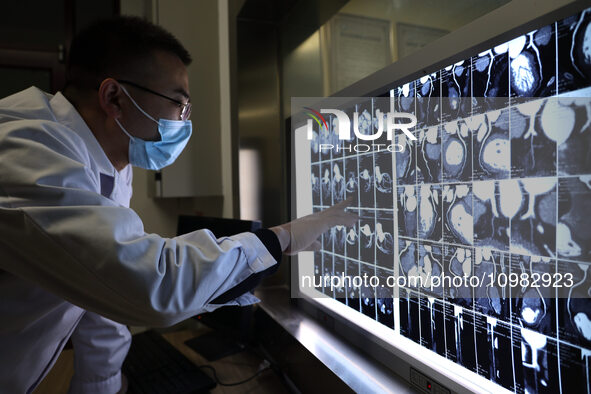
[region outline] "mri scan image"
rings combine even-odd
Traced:
[[[511,126],[511,152],[512,178],[541,176],[555,176],[557,163],[557,143],[565,132],[563,125],[554,124],[550,119],[559,114],[553,111],[562,109],[547,99],[528,100],[518,104],[511,108],[510,122]]]
[[[443,204],[443,233],[444,241],[450,243],[469,245],[473,245],[473,226],[472,203],[472,184],[451,184],[443,186],[442,194]]]
[[[398,145],[403,147],[404,149],[395,153],[397,183],[400,185],[415,185],[417,178],[417,168],[416,163],[417,147],[414,141],[409,138],[403,133],[397,133],[395,140]]]
[[[402,186],[398,187],[397,199],[398,215],[398,232],[399,236],[417,238],[417,228],[418,206],[418,202],[417,187],[408,185],[409,186]]]
[[[407,285],[408,288],[419,289],[416,282],[411,281],[411,277],[417,277],[421,270],[418,264],[418,242],[410,239],[399,238],[398,244],[399,244],[398,250],[399,250],[398,258],[396,259],[399,275],[405,276]]]
[[[418,186],[417,190],[418,196],[418,239],[426,239],[434,241],[441,241],[443,228],[442,225],[442,200],[443,198],[441,185],[431,184],[432,185],[423,184]]]
[[[422,128],[438,125],[441,120],[441,85],[440,76],[438,72],[426,75],[415,81],[416,91],[416,105],[417,127]]]
[[[474,245],[491,248],[503,251],[508,251],[510,244],[510,218],[508,214],[512,205],[513,194],[514,190],[510,186],[510,181],[481,181],[473,183],[473,197],[474,195],[473,208],[474,216],[473,220],[474,226]]]
[[[442,121],[445,123],[461,118],[468,118],[471,114],[472,110],[471,70],[471,59],[460,61],[452,65],[445,67],[441,72]]]
[[[472,116],[468,124],[469,128],[472,133],[472,147],[473,179],[504,179],[509,177],[511,164],[509,130],[509,110],[496,110],[483,114]]]
[[[558,188],[558,221],[556,229],[556,249],[558,257],[571,260],[591,262],[591,222],[589,218],[591,214],[591,175],[559,179]]]
[[[567,98],[559,98],[549,102],[549,106],[544,119],[548,130],[550,130],[550,138],[556,141],[558,148],[558,171],[559,175],[588,175],[591,171],[591,158],[588,153],[591,142],[591,87],[580,94],[587,97]],[[552,118],[559,117],[562,119],[559,123]]]
[[[375,203],[376,208],[387,208],[392,209],[393,199],[393,189],[392,166],[392,154],[386,151],[387,152],[380,152],[375,155],[374,166]]]
[[[484,315],[506,322],[510,322],[511,293],[510,288],[505,286],[491,285],[491,281],[487,281],[474,288],[474,296],[475,310]],[[496,282],[500,278],[511,273],[511,256],[507,253],[499,252],[487,247],[474,247],[474,254],[473,269],[475,275],[480,278],[482,277],[489,278],[489,274]]]
[[[384,134],[373,143],[396,144],[396,150],[355,151],[352,147],[365,141],[352,134],[349,141],[339,141],[337,117],[327,114],[328,128],[312,123],[309,153],[312,211],[318,212],[348,198],[351,202],[350,212],[360,216],[352,226],[333,226],[321,236],[322,250],[314,252],[314,278],[326,275],[374,276],[383,280],[389,277],[403,278],[405,283],[392,287],[349,284],[333,290],[321,283],[317,290],[352,309],[352,321],[360,313],[410,341],[410,346],[420,346],[514,393],[591,393],[591,8],[550,24],[492,45],[440,70],[429,70],[419,78],[386,89],[382,98],[360,97],[342,108],[363,135],[374,135],[386,119],[383,114],[391,110],[416,114],[417,126],[411,130],[416,141],[397,131],[390,142]],[[481,278],[475,287],[466,282],[449,283],[442,278]],[[323,142],[352,149],[319,149]],[[529,278],[529,282],[510,283],[510,278]],[[562,277],[562,286],[551,285]]]
[[[375,175],[374,158],[372,154],[367,154],[359,157],[359,185],[360,203],[362,207],[375,207],[375,202],[374,185]]]
[[[530,284],[529,286],[511,286],[512,313],[512,317],[514,324],[524,327],[542,334],[555,337],[556,333],[556,293],[554,288],[538,286]],[[556,260],[547,257],[533,256],[525,256],[512,254],[511,257],[511,272],[520,276],[526,274],[531,278],[535,272],[541,276],[543,275],[554,275],[556,271]]]
[[[376,259],[376,264],[387,269],[394,270],[394,240],[393,211],[376,211],[375,237]]]
[[[529,97],[545,97],[555,95],[557,82],[556,69],[556,44],[555,29],[553,25],[548,25],[516,38],[508,42],[510,93],[511,96]]]
[[[360,287],[357,282],[354,281],[346,282],[347,305],[351,308],[356,311],[360,311],[361,304],[360,303]],[[350,260],[346,260],[346,275],[352,277],[358,275],[360,270],[359,263],[355,261]]]
[[[378,286],[376,289],[376,305],[377,321],[390,328],[394,329],[393,289],[386,286]],[[385,282],[388,276],[392,276],[393,272],[392,270],[377,268],[376,272],[377,276]]]
[[[508,101],[509,79],[509,57],[508,55],[509,47],[508,43],[503,43],[483,52],[471,58],[472,91],[472,97],[479,99],[472,100],[472,114],[479,114],[505,107]]]
[[[557,36],[558,46],[557,50],[558,72],[558,94],[571,92],[587,86],[591,85],[591,67],[588,60],[589,56],[589,46],[584,44],[588,42],[591,32],[589,28],[591,21],[591,10],[587,9],[580,13],[571,16],[557,22]]]
[[[515,253],[543,256],[555,256],[556,244],[556,216],[557,194],[557,178],[525,178],[521,180],[512,180],[507,182],[512,203],[506,203],[507,213],[511,220],[510,250]]]
[[[418,183],[440,183],[442,175],[441,158],[441,128],[436,125],[425,129],[421,129],[418,133],[417,150],[416,148],[417,158],[417,179]]]
[[[469,126],[466,120],[458,120],[444,124],[442,131],[442,150],[443,178],[444,182],[463,181],[468,181],[472,180],[472,141]]]

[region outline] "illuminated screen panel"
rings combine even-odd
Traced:
[[[591,8],[485,51],[422,78],[391,89],[389,98],[364,98],[342,109],[352,121],[357,113],[359,132],[370,136],[379,126],[379,115],[391,111],[416,114],[415,140],[397,132],[394,150],[362,147],[369,143],[351,134],[350,140],[338,140],[337,117],[325,114],[328,128],[315,118],[295,131],[297,217],[320,211],[352,196],[360,221],[352,227],[335,226],[322,236],[322,251],[300,254],[300,289],[304,288],[302,273],[314,276],[312,296],[324,295],[323,303],[417,357],[431,360],[455,377],[492,391],[503,389],[518,393],[590,393],[591,313],[589,268],[591,257],[591,13]],[[532,285],[498,286],[441,283],[430,287],[406,281],[402,286],[397,279],[474,276],[481,278],[533,277],[553,279],[537,287]],[[335,287],[322,278],[343,276],[378,278],[380,284],[344,282]],[[555,288],[556,274],[572,273],[571,281]],[[395,286],[382,286],[387,277],[395,279]],[[314,129],[311,142],[304,133],[310,126]]]

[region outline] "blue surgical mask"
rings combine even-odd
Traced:
[[[144,111],[131,97],[125,88],[121,86],[122,90],[130,99],[139,111],[151,120],[158,124],[158,130],[161,137],[160,141],[147,141],[131,135],[121,124],[117,118],[115,120],[124,133],[130,138],[129,149],[129,161],[132,165],[146,169],[155,170],[159,170],[173,163],[183,150],[187,143],[192,133],[192,123],[189,119],[184,121],[180,120],[159,119],[158,121]]]

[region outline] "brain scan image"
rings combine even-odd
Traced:
[[[472,184],[453,184],[451,185],[444,185],[442,190],[443,198],[443,233],[444,241],[451,243],[469,245],[473,245],[473,235],[474,231],[473,226],[472,203]]]
[[[349,198],[352,204],[348,211],[359,215],[359,220],[350,226],[334,225],[322,234],[322,250],[312,253],[314,277],[333,275],[404,279],[394,287],[347,284],[339,289],[315,284],[320,296],[331,297],[351,309],[351,321],[360,313],[391,332],[411,340],[404,344],[429,350],[438,361],[440,356],[514,393],[591,393],[591,103],[591,8],[544,26],[532,26],[516,35],[468,54],[463,60],[450,57],[447,68],[429,69],[379,93],[381,97],[348,98],[342,109],[350,118],[351,139],[339,141],[337,117],[326,113],[327,129],[312,121],[311,138],[304,154],[310,156],[310,190],[314,213]],[[384,129],[389,111],[416,114],[418,124],[410,130],[416,141],[396,129],[390,142]],[[475,286],[465,281],[451,282],[447,279],[479,278]],[[382,134],[373,141],[357,137],[354,128],[363,136]],[[369,151],[352,149],[357,144],[374,145]],[[320,150],[321,144],[331,144],[340,148]]]
[[[509,110],[497,110],[473,116],[468,123],[469,128],[472,133],[473,165],[473,179],[504,179],[509,177],[511,164],[509,130]]]
[[[461,181],[468,181],[472,180],[472,146],[471,135],[468,124],[464,119],[447,123],[443,125],[442,136],[442,151],[443,173],[443,180],[446,182]]]
[[[426,129],[421,129],[418,134],[417,149],[417,181],[420,183],[440,183],[442,175],[441,158],[441,128],[438,126],[433,126]]]

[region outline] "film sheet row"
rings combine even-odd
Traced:
[[[591,42],[591,10],[586,11],[541,28],[401,86],[390,86],[388,97],[338,98],[321,99],[302,98],[292,99],[293,124],[306,126],[310,150],[296,153],[309,155],[312,211],[317,212],[348,199],[351,211],[360,216],[352,227],[334,226],[322,236],[322,250],[314,253],[314,275],[306,284],[316,289],[320,296],[330,297],[461,366],[515,392],[590,392],[589,366],[591,351],[591,106],[591,51],[585,42]]]

